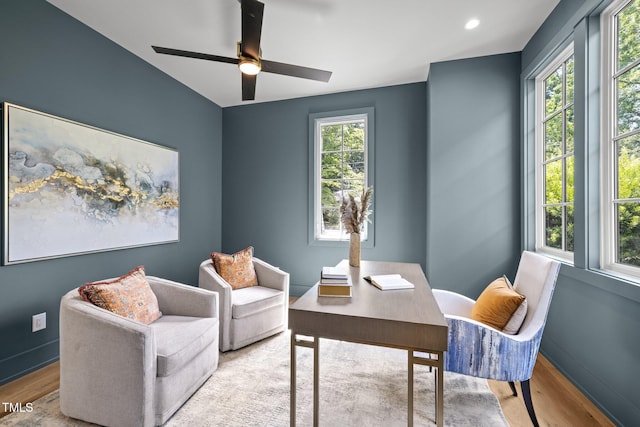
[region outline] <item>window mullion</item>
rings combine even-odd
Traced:
[[[640,134],[640,128],[639,128],[628,132],[614,136],[613,135],[612,140],[614,143],[622,139],[624,139],[635,135]]]
[[[635,203],[640,202],[640,198],[614,198],[613,201],[614,205],[616,203]]]
[[[640,56],[639,58],[635,60],[621,69],[614,72],[612,78],[617,79],[622,75],[639,65],[640,65]]]
[[[543,123],[546,123],[557,116],[557,115],[562,114],[565,109],[564,107],[551,113],[543,119]]]

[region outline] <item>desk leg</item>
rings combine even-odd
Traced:
[[[414,403],[414,357],[413,350],[409,350],[408,353],[408,410],[407,414],[408,422],[408,426],[411,427],[413,426],[414,416],[414,411],[413,407]]]
[[[313,426],[318,427],[319,423],[319,337],[315,337],[313,343],[314,360],[313,393]]]
[[[296,421],[296,370],[296,335],[292,330],[291,334],[290,355],[290,426],[295,427]]]
[[[436,368],[436,374],[434,375],[435,389],[435,412],[436,426],[443,427],[444,421],[443,389],[444,385],[443,352],[430,351],[427,356],[416,355],[413,350],[408,350],[408,426],[413,427],[414,413],[413,409],[414,403],[414,383],[414,364],[418,364]]]
[[[438,427],[442,427],[444,424],[443,418],[444,418],[443,398],[444,388],[444,380],[443,357],[443,352],[436,352],[438,359],[436,369],[437,373],[436,378],[436,423]]]
[[[314,363],[313,370],[313,426],[317,427],[319,422],[319,365],[319,338],[315,337],[310,340],[304,339],[299,340],[296,334],[292,330],[291,335],[291,341],[290,380],[290,426],[294,427],[296,423],[296,346],[298,345],[309,348],[313,350]]]

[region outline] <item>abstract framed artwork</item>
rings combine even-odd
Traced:
[[[3,261],[4,265],[89,253],[174,242],[179,241],[179,154],[176,150],[79,123],[5,102],[3,106]]]

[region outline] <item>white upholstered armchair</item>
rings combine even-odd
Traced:
[[[151,276],[145,276],[157,300],[162,317],[147,325],[113,313],[83,300],[75,288],[62,297],[60,307],[60,408],[64,415],[97,424],[109,426],[151,426],[164,424],[215,371],[218,364],[218,295],[198,288]]]
[[[204,289],[210,290],[218,293],[220,297],[220,351],[236,350],[287,329],[289,287],[289,274],[257,258],[252,257],[253,264],[257,278],[258,285],[235,290],[216,272],[212,260],[208,259],[202,262],[199,268],[199,286]]]
[[[509,335],[487,325],[471,319],[471,311],[476,301],[453,292],[434,289],[434,295],[449,324],[449,335],[448,350],[445,354],[444,361],[445,370],[477,377],[509,382],[513,395],[517,395],[514,382],[520,382],[525,404],[533,424],[538,426],[532,402],[529,383],[536,360],[552,296],[560,267],[560,263],[549,258],[525,250],[522,255],[513,286],[518,293],[526,297],[528,306],[527,314],[521,327],[517,334]]]

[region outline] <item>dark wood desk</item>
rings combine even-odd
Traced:
[[[408,425],[413,426],[413,372],[414,364],[436,367],[436,425],[443,426],[443,352],[447,351],[448,331],[447,323],[436,302],[430,287],[419,264],[387,262],[362,261],[359,268],[349,266],[346,259],[338,265],[348,272],[353,283],[352,298],[322,297],[317,296],[317,284],[289,307],[289,327],[291,331],[291,413],[290,423],[294,427],[296,419],[296,345],[312,348],[314,352],[314,426],[318,426],[319,383],[319,357],[318,347],[320,338],[339,340],[404,349],[408,350]],[[362,278],[369,275],[398,273],[415,285],[414,289],[381,291]],[[428,358],[415,353],[428,353]]]

